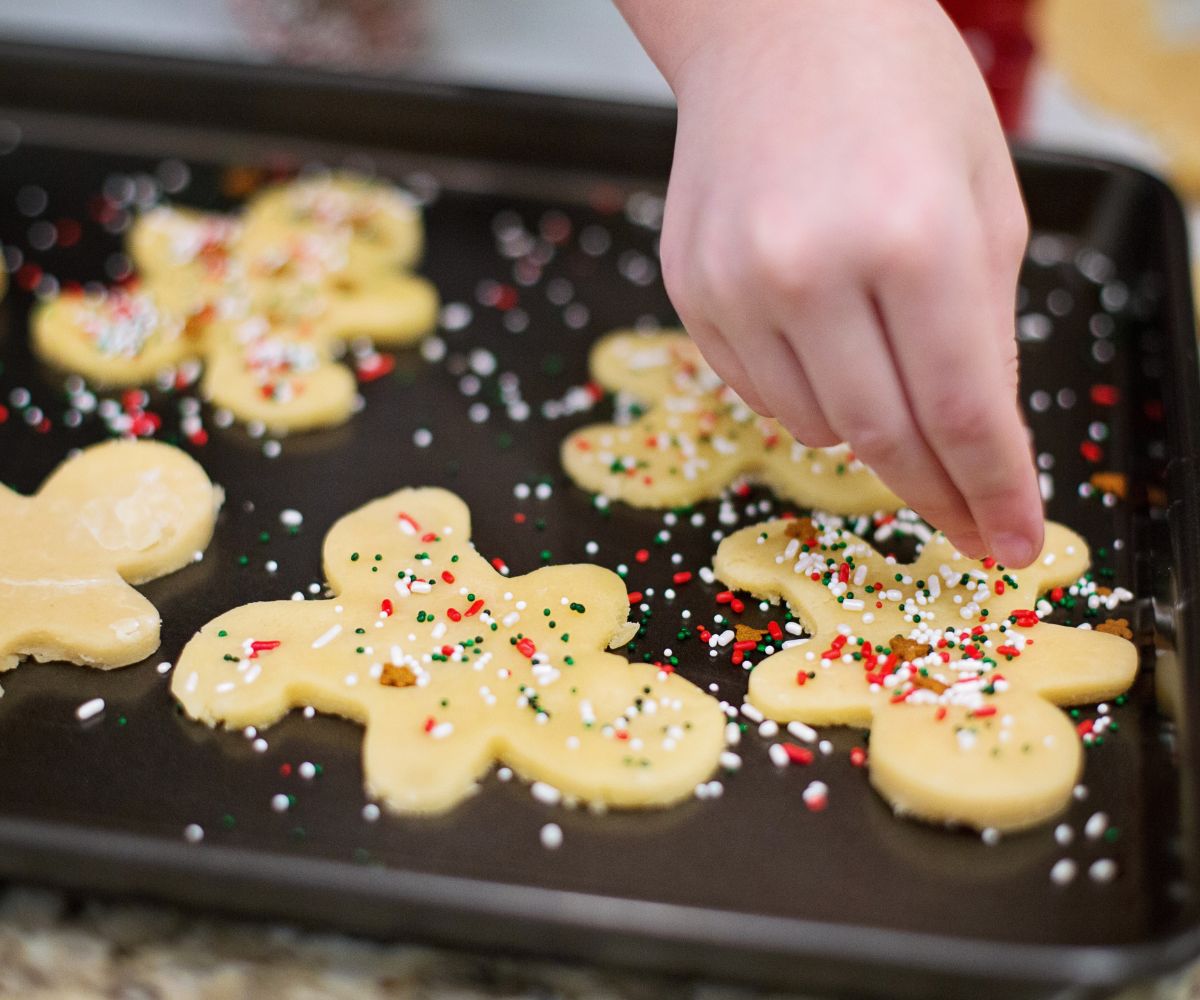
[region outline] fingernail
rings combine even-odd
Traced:
[[[994,537],[990,548],[991,554],[1000,564],[1014,568],[1023,568],[1032,563],[1038,554],[1037,547],[1028,537],[1013,533],[1003,533]]]

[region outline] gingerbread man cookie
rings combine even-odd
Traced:
[[[1137,671],[1137,651],[1129,640],[1107,632],[1041,623],[1035,606],[1042,592],[1076,581],[1090,564],[1085,541],[1060,524],[1048,523],[1044,549],[1032,567],[1018,572],[964,557],[939,533],[927,544],[914,564],[898,564],[849,532],[804,518],[772,521],[738,531],[720,544],[713,567],[722,582],[766,600],[785,599],[812,639],[791,642],[756,665],[750,676],[749,701],[775,720],[871,727],[870,776],[873,785],[897,811],[932,821],[1011,831],[1043,822],[1065,807],[1082,766],[1081,744],[1068,717],[1056,708],[1111,699],[1128,689]]]
[[[129,287],[92,295],[65,294],[39,307],[33,318],[33,344],[41,357],[101,385],[140,385],[187,359],[207,360],[206,393],[241,420],[260,421],[277,430],[297,430],[339,424],[352,415],[354,399],[352,378],[333,358],[339,342],[365,336],[386,347],[411,343],[435,326],[438,297],[430,282],[404,270],[415,262],[422,246],[418,209],[397,189],[379,182],[339,175],[279,185],[253,199],[242,218],[159,206],[137,219],[126,242],[140,279]]]
[[[41,661],[60,660],[106,669],[128,665],[147,657],[158,647],[160,620],[154,606],[130,586],[170,574],[191,562],[211,539],[221,496],[197,463],[176,448],[153,442],[112,442],[91,447],[62,464],[34,496],[24,497],[0,486],[0,671],[14,668],[24,656]]]
[[[459,497],[439,488],[405,489],[355,510],[334,525],[324,543],[324,564],[333,600],[250,604],[208,623],[186,646],[174,673],[173,692],[190,716],[211,725],[267,727],[294,707],[307,706],[353,719],[365,725],[364,767],[367,790],[396,812],[431,813],[448,809],[466,797],[495,760],[578,800],[618,807],[659,806],[684,798],[713,772],[723,747],[724,717],[716,701],[674,673],[604,652],[612,642],[628,640],[628,597],[617,575],[592,565],[551,566],[512,580],[502,577],[472,548],[469,512]]]
[[[770,486],[780,496],[798,504],[842,514],[867,514],[900,507],[902,503],[844,447],[812,450],[791,439],[776,421],[757,417],[709,368],[690,339],[681,330],[645,334],[626,331],[611,334],[598,342],[591,355],[592,377],[606,389],[627,394],[649,409],[626,424],[588,426],[568,437],[562,446],[562,462],[569,476],[582,488],[641,507],[680,507],[717,496],[740,476],[753,476]]]

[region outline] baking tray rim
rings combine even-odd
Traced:
[[[0,850],[5,868],[27,870],[41,883],[50,865],[57,866],[52,881],[79,890],[138,897],[174,901],[180,897],[152,887],[151,879],[186,878],[193,886],[188,895],[204,907],[261,920],[266,911],[278,919],[314,926],[323,922],[288,903],[251,909],[239,900],[257,887],[266,892],[337,898],[348,909],[384,904],[396,915],[389,932],[364,927],[356,932],[368,938],[394,940],[413,931],[425,916],[488,922],[490,928],[539,926],[554,934],[599,935],[618,943],[617,957],[634,945],[704,950],[730,978],[743,979],[736,966],[749,955],[782,962],[850,962],[880,971],[901,968],[934,976],[1000,979],[1027,987],[1113,988],[1173,972],[1200,953],[1200,925],[1153,941],[1103,945],[1041,945],[1001,942],[607,896],[430,873],[399,870],[223,845],[192,845],[136,834],[107,831],[98,839],[94,830],[79,825],[2,817],[0,821]],[[451,946],[510,947],[536,955],[540,950],[521,945],[515,937],[486,932],[480,923],[458,924],[461,935]],[[587,961],[588,949],[567,945],[573,956]],[[64,862],[65,857],[85,863],[92,871]],[[233,885],[239,895],[220,898]],[[110,878],[94,866],[109,865]]]

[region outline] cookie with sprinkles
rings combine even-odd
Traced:
[[[422,232],[419,210],[407,195],[388,184],[344,174],[280,184],[252,201],[241,218],[162,205],[142,214],[131,227],[126,245],[139,277],[124,288],[86,295],[64,294],[39,307],[32,321],[33,343],[41,358],[103,386],[141,386],[191,358],[207,361],[206,393],[242,420],[259,421],[276,430],[301,430],[341,424],[353,413],[353,379],[333,359],[337,342],[366,337],[385,347],[412,343],[435,327],[439,301],[432,283],[408,271],[420,255]]]
[[[216,326],[210,334],[211,343],[204,375],[203,392],[216,405],[228,409],[237,419],[247,422],[259,421],[269,427],[299,430],[340,425],[353,414],[357,386],[349,369],[333,360],[332,339],[319,333],[312,324],[274,325],[259,315]]]
[[[1069,718],[1057,708],[1107,700],[1126,692],[1136,676],[1137,652],[1132,642],[1109,632],[1043,623],[1039,595],[1077,580],[1090,566],[1085,540],[1060,524],[1048,523],[1043,551],[1034,565],[1020,572],[962,556],[939,532],[911,564],[901,564],[847,531],[808,518],[776,520],[740,530],[721,543],[714,561],[714,573],[727,585],[766,600],[784,598],[810,637],[790,641],[752,668],[748,698],[756,707],[779,722],[870,727],[870,782],[898,812],[931,821],[1002,830],[1018,829],[1044,822],[1065,808],[1082,768],[1081,742]]]
[[[360,276],[381,271],[411,269],[419,261],[423,248],[423,230],[419,206],[408,194],[390,184],[352,173],[342,172],[308,177],[271,186],[255,195],[248,204],[244,216],[243,253],[253,261],[288,255],[286,243],[300,238],[331,249],[335,259],[328,265],[333,272]]]
[[[172,690],[190,717],[217,727],[269,726],[293,708],[305,706],[356,720],[365,726],[363,758],[367,792],[398,813],[434,813],[451,808],[467,796],[496,761],[561,796],[614,807],[661,807],[690,795],[715,769],[724,745],[724,717],[716,701],[673,672],[628,661],[606,650],[629,639],[628,597],[618,576],[593,565],[552,566],[512,580],[502,576],[471,546],[469,510],[457,496],[439,488],[405,489],[364,506],[336,523],[324,541],[324,565],[333,599],[250,604],[233,610],[206,625],[186,646],[175,670]]]
[[[198,464],[180,450],[159,443],[120,441],[93,446],[62,464],[34,496],[25,497],[0,486],[0,670],[12,669],[25,657],[41,661],[61,660],[105,669],[124,666],[145,658],[159,646],[160,617],[152,604],[131,586],[170,574],[190,563],[211,540],[221,496]]]
[[[749,476],[768,484],[778,495],[800,505],[842,514],[866,514],[899,508],[902,502],[844,447],[811,449],[793,440],[776,421],[755,415],[720,379],[704,361],[698,349],[681,330],[646,333],[619,330],[598,341],[591,355],[592,377],[603,387],[636,401],[626,421],[586,427],[566,438],[560,453],[565,470],[579,487],[640,507],[658,508],[684,506],[717,496],[739,477]]]
[[[207,328],[189,323],[182,313],[172,310],[156,293],[147,290],[112,288],[96,293],[68,292],[37,305],[31,320],[32,345],[43,361],[79,374],[95,385],[104,387],[138,385],[153,381],[156,375],[189,359],[201,357],[207,351]]]

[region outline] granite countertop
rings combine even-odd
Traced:
[[[27,1000],[261,1000],[374,1000],[379,997],[412,1000],[481,1000],[488,997],[524,1000],[767,1000],[768,995],[636,973],[606,971],[553,963],[462,953],[409,944],[384,945],[342,936],[191,914],[165,907],[89,902],[74,906],[57,892],[19,887],[0,892],[0,998]],[[793,995],[773,994],[773,1000],[803,1000]]]
[[[187,913],[167,907],[90,901],[75,905],[54,891],[17,887],[0,890],[0,1000],[261,1000],[371,1000],[389,998],[416,1000],[805,1000],[795,994],[770,994],[680,979],[499,956],[476,955],[410,944],[385,945],[349,937]],[[1122,993],[1118,1000],[1197,1000],[1200,996],[1200,968],[1194,968],[1162,982]]]

